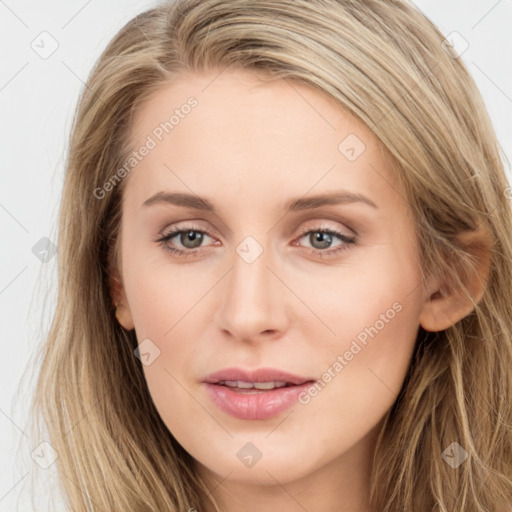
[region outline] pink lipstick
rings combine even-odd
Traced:
[[[269,368],[264,368],[253,370],[245,370],[238,368],[226,368],[207,377],[204,381],[206,385],[211,399],[223,411],[240,419],[249,420],[264,420],[277,415],[292,406],[297,400],[299,395],[310,387],[317,379],[310,377],[302,377],[280,370]]]

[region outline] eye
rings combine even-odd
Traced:
[[[175,254],[183,255],[194,254],[205,239],[205,237],[212,238],[208,233],[193,226],[186,226],[181,229],[175,229],[172,231],[164,234],[158,239],[156,241],[162,244],[165,250]],[[176,243],[181,244],[181,250],[179,247],[175,247]],[[170,243],[173,239],[177,239],[172,244]]]
[[[356,244],[356,237],[347,235],[342,232],[333,229],[321,227],[320,226],[316,229],[310,229],[303,231],[298,240],[306,239],[311,246],[309,249],[311,254],[322,257],[328,257],[336,255],[345,250]],[[337,238],[340,242],[334,249],[330,249],[333,245]]]

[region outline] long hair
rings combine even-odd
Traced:
[[[221,72],[229,67],[251,69],[267,80],[286,79],[315,87],[368,126],[389,151],[415,221],[420,244],[423,275],[442,272],[452,284],[463,286],[461,276],[475,264],[456,234],[484,227],[492,243],[489,275],[485,292],[471,313],[447,329],[433,334],[420,328],[410,367],[399,395],[383,421],[372,465],[371,504],[380,511],[490,512],[512,500],[512,218],[503,154],[476,85],[461,59],[443,43],[444,36],[422,13],[403,0],[250,0],[177,0],[144,12],[124,25],[97,61],[81,94],[73,120],[59,220],[58,295],[52,325],[41,351],[41,366],[33,405],[36,433],[45,425],[50,443],[59,455],[55,463],[62,492],[71,511],[154,511],[220,510],[204,482],[198,477],[194,460],[175,440],[158,414],[148,391],[140,361],[133,355],[138,343],[134,331],[125,331],[115,319],[109,283],[119,257],[118,238],[124,180],[100,196],[94,193],[113,177],[134,150],[129,144],[133,115],[153,92],[187,71]],[[455,469],[442,458],[443,450],[455,441],[468,453],[465,462]]]

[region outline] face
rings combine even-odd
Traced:
[[[370,130],[322,93],[307,86],[283,81],[261,82],[256,74],[241,70],[210,74],[189,74],[160,89],[139,109],[132,129],[133,148],[152,146],[126,179],[123,203],[120,270],[124,307],[118,318],[127,329],[134,327],[141,347],[144,372],[152,399],[170,432],[207,472],[242,482],[287,483],[329,467],[341,470],[346,461],[369,456],[378,426],[399,392],[411,359],[424,299],[420,278],[417,236],[412,216],[394,175],[391,159]],[[213,376],[210,381],[247,381],[252,388],[232,388],[233,383],[209,384],[205,382],[213,373],[234,368],[243,372]],[[255,389],[254,382],[270,387],[269,381],[292,384],[271,390]]]

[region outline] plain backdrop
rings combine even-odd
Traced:
[[[28,500],[29,482],[35,468],[32,453],[42,439],[32,439],[26,425],[34,367],[27,373],[22,373],[47,330],[55,300],[56,278],[56,258],[41,249],[48,246],[47,238],[58,248],[56,222],[63,179],[66,149],[73,112],[79,93],[94,63],[110,39],[133,16],[157,4],[149,1],[112,0],[108,2],[93,0],[74,0],[66,2],[0,0],[0,53],[2,61],[0,72],[1,151],[0,220],[2,243],[0,274],[0,302],[3,356],[0,360],[0,512],[34,511]],[[469,45],[462,55],[484,98],[500,142],[508,160],[512,161],[512,0],[415,0],[416,4],[460,50]],[[44,491],[41,491],[38,510],[46,510],[42,505]],[[47,469],[49,479],[54,465]]]

